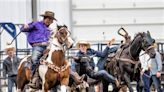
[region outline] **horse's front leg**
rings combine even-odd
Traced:
[[[133,89],[131,85],[130,76],[129,77],[127,73],[125,73],[124,76],[125,81],[127,85],[127,87],[128,87],[130,92],[133,92]]]
[[[66,91],[67,89],[67,88],[69,81],[69,77],[67,78],[63,78],[61,82],[61,92],[68,92]]]
[[[42,92],[48,92],[48,84],[45,79],[44,81],[43,79],[42,86]]]

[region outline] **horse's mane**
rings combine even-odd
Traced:
[[[132,44],[134,41],[138,36],[143,34],[143,32],[139,32],[137,33],[136,33],[133,39],[130,44]]]

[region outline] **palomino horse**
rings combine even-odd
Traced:
[[[118,79],[121,83],[122,84],[126,84],[129,89],[130,92],[134,92],[133,91],[131,84],[131,81],[135,80],[138,81],[140,80],[140,69],[138,68],[139,62],[139,55],[141,51],[142,50],[143,50],[147,53],[148,53],[151,58],[155,56],[154,46],[153,45],[155,40],[151,37],[149,32],[145,33],[144,31],[143,33],[139,33],[137,34],[129,45],[129,46],[124,47],[117,51],[115,56],[110,58],[107,64],[106,68],[108,72],[118,78]],[[115,88],[116,92],[118,92],[120,88]]]
[[[68,49],[71,48],[73,45],[73,41],[71,37],[70,38],[70,33],[65,26],[62,26],[55,34],[55,35],[52,39],[49,46],[49,49],[46,50],[44,55],[48,57],[44,60],[43,59],[41,65],[39,65],[39,70],[38,68],[39,75],[42,81],[42,88],[43,92],[49,92],[47,91],[57,85],[61,85],[61,92],[66,92],[66,86],[68,85],[69,79],[69,75],[70,71],[69,64],[65,58],[65,45]],[[21,63],[18,70],[17,83],[18,85],[17,90],[20,92],[24,89],[24,87],[28,82],[29,84],[30,77],[30,73],[31,71],[29,66],[30,56],[28,56],[24,58]]]

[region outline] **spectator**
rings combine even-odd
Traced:
[[[153,82],[155,87],[157,91],[158,92],[162,92],[161,85],[160,76],[161,78],[162,64],[161,57],[160,53],[156,50],[155,49],[156,53],[155,58],[152,58],[149,66],[150,68],[150,75],[151,77],[150,82],[150,86]]]
[[[6,47],[5,51],[8,56],[4,59],[3,66],[3,70],[4,70],[3,74],[5,78],[8,78],[8,92],[13,92],[12,87],[13,89],[14,83],[16,87],[17,86],[16,81],[17,72],[20,61],[20,60],[15,54],[15,48],[10,45],[6,45],[8,46]]]
[[[142,68],[141,73],[141,80],[143,84],[143,88],[144,92],[150,92],[150,71],[149,67],[150,59],[149,55],[147,54],[143,51],[141,51],[140,61],[141,63],[141,70]],[[138,88],[137,88],[137,91],[140,92],[142,92],[138,90],[143,90]],[[138,87],[139,87],[139,83],[138,82],[137,87]]]

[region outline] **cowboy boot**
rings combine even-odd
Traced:
[[[73,72],[75,73],[71,73],[72,76],[76,84],[78,85],[83,82],[83,80],[85,76],[86,75],[83,75],[80,77],[77,72]]]
[[[37,83],[36,83],[39,79],[39,74],[37,70],[33,76],[32,76],[29,84],[27,85],[30,87],[35,89],[39,88],[39,84]]]

